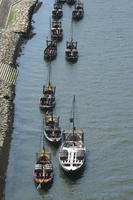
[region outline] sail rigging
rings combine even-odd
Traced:
[[[75,128],[76,130],[75,123],[75,94],[73,98],[72,112],[72,117],[73,131],[73,135],[74,133]]]
[[[48,85],[51,85],[51,61],[49,62],[48,71]]]
[[[70,34],[70,40],[73,41],[73,18],[71,21]]]

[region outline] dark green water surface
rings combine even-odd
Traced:
[[[86,166],[83,173],[76,179],[68,177],[63,173],[59,166],[58,157],[59,150],[45,141],[47,150],[51,151],[54,165],[54,181],[52,187],[47,191],[37,190],[33,181],[32,173],[35,160],[35,153],[40,150],[40,136],[42,131],[43,115],[39,109],[39,99],[42,94],[42,87],[47,81],[48,69],[46,63],[43,59],[43,51],[46,46],[46,37],[50,35],[49,26],[49,20],[53,6],[53,0],[45,0],[39,11],[33,15],[35,36],[25,44],[21,55],[18,59],[20,72],[17,82],[16,91],[14,128],[6,182],[6,200],[87,200],[133,200],[133,98],[133,2],[130,0],[88,0],[84,1],[85,7],[85,17],[79,22],[73,24],[74,38],[78,41],[79,59],[77,63],[72,65],[67,62],[64,57],[65,45],[66,40],[70,38],[70,33],[71,15],[73,8],[64,3],[62,23],[64,30],[64,36],[63,41],[58,44],[58,55],[56,60],[52,62],[52,80],[56,87],[56,112],[60,117],[60,124],[63,130],[68,128],[68,122],[73,94],[75,94],[77,102],[79,127],[83,129],[85,133],[85,143],[87,148],[86,161]]]

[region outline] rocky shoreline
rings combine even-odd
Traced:
[[[4,29],[0,29],[0,70],[2,70],[3,65],[1,64],[6,63],[9,67],[13,68],[17,68],[17,65],[16,60],[18,56],[21,49],[21,44],[30,37],[32,27],[31,24],[32,16],[35,11],[40,7],[41,3],[37,0],[20,0],[22,1],[13,0],[11,4],[9,12],[7,21]],[[4,200],[4,193],[5,185],[6,173],[8,162],[9,152],[10,148],[10,144],[12,136],[14,109],[14,105],[13,101],[15,96],[15,86],[7,82],[2,78],[4,77],[0,77],[0,200]]]

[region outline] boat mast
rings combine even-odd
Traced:
[[[53,108],[51,112],[52,122],[53,120]]]
[[[48,74],[49,72],[48,77],[48,84],[50,87],[51,83],[50,80],[51,76],[50,78],[51,72],[51,60],[48,67]]]
[[[43,147],[43,152],[45,152],[44,140],[44,134],[43,136],[43,145],[42,149]]]
[[[72,113],[73,111],[72,116],[72,117],[73,121],[72,119],[73,125],[73,134],[74,136],[75,124],[75,96],[74,94],[73,101],[73,106]]]
[[[44,133],[42,132],[40,139],[41,148],[43,151],[44,153],[45,151],[44,138]],[[43,121],[43,129],[44,127],[44,119]]]
[[[71,41],[73,41],[73,18],[71,21]]]
[[[51,28],[52,28],[51,23],[51,17],[49,18],[50,24],[50,38],[51,36],[50,40],[52,41],[52,37]]]

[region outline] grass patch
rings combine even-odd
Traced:
[[[11,27],[14,23],[16,20],[16,12],[15,11],[11,9],[9,14],[7,23],[7,27]]]

